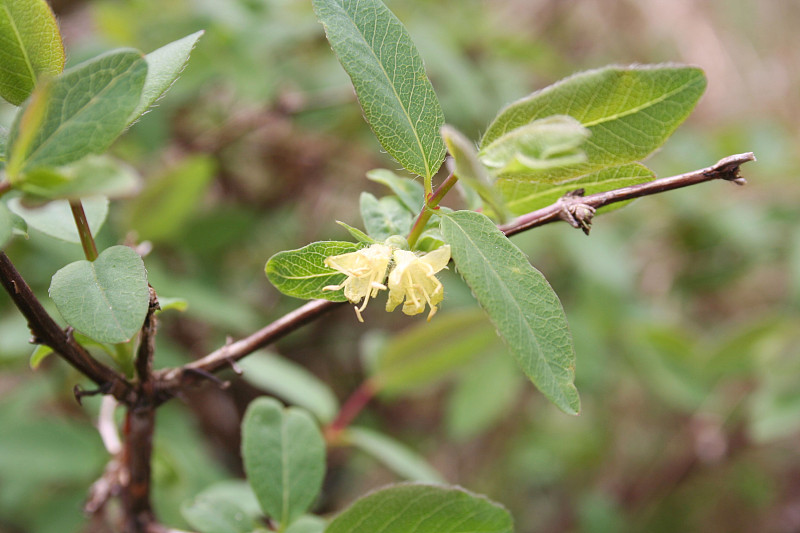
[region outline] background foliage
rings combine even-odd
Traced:
[[[800,244],[797,172],[800,43],[794,32],[800,8],[789,2],[700,3],[684,0],[669,2],[410,0],[386,2],[407,27],[423,58],[448,120],[471,138],[479,138],[500,106],[576,71],[614,63],[678,61],[697,65],[708,73],[708,89],[693,115],[648,163],[661,176],[707,166],[726,154],[753,150],[760,161],[744,168],[750,185],[742,189],[719,182],[642,200],[598,220],[590,238],[562,223],[513,238],[561,296],[575,341],[583,412],[577,419],[563,415],[532,388],[498,351],[504,348],[476,328],[474,348],[446,382],[426,380],[421,368],[412,387],[392,384],[359,420],[360,431],[379,430],[422,452],[446,481],[461,484],[511,508],[519,532],[580,531],[792,531],[797,529],[800,411],[797,319],[800,300]],[[333,219],[358,226],[358,192],[365,187],[380,196],[386,188],[365,180],[365,171],[379,167],[395,168],[363,122],[347,78],[331,52],[309,3],[292,0],[194,0],[117,2],[53,1],[73,64],[118,45],[150,50],[200,29],[207,30],[183,76],[157,110],[145,116],[112,149],[146,177],[142,194],[122,202],[97,238],[104,248],[125,240],[129,228],[155,245],[147,261],[149,278],[162,297],[180,296],[190,303],[185,313],[162,313],[156,366],[177,364],[216,348],[229,336],[243,335],[300,304],[271,289],[261,271],[268,256],[316,240],[351,240]],[[79,409],[70,393],[77,376],[61,362],[47,359],[35,373],[27,366],[31,351],[24,322],[4,294],[0,299],[0,531],[77,532],[87,528],[79,509],[87,487],[99,474],[107,457],[92,424],[98,401]],[[254,360],[250,382],[236,378],[227,392],[205,387],[160,410],[155,456],[156,506],[166,523],[187,528],[179,506],[214,481],[242,473],[238,425],[246,404],[266,387]],[[330,384],[341,401],[358,386],[376,358],[423,334],[420,321],[367,308],[368,335],[344,308],[282,341],[274,350]],[[332,449],[319,511],[337,511],[367,490],[398,478],[362,451]],[[61,265],[82,258],[81,248],[32,231],[29,241],[15,241],[8,253],[44,301],[50,278]],[[447,299],[431,327],[447,328],[447,313],[469,313],[475,304],[455,276],[445,276]],[[0,123],[8,129],[10,113],[0,108]]]

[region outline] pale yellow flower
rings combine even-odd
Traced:
[[[422,256],[409,251],[401,250],[394,250],[393,257],[395,264],[394,268],[389,275],[388,282],[389,293],[386,310],[392,312],[404,299],[403,312],[408,315],[415,315],[423,312],[427,304],[430,308],[429,321],[436,312],[438,304],[442,301],[444,295],[442,283],[434,275],[446,267],[450,259],[450,246],[446,245]]]
[[[375,297],[379,291],[388,288],[383,283],[392,253],[392,248],[382,244],[375,244],[354,252],[328,257],[324,261],[325,265],[348,276],[340,285],[323,287],[323,291],[344,289],[344,296],[352,303],[357,304],[363,299],[361,307],[355,307],[358,320],[363,323],[362,313],[371,298]]]

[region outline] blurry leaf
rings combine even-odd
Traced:
[[[303,514],[313,502],[320,491],[325,470],[325,443],[318,426],[307,412],[298,408],[284,409],[278,401],[270,398],[258,398],[249,405],[242,426],[242,454],[247,477],[265,513],[285,528]]]
[[[1,0],[0,5],[0,63],[3,67],[0,71],[0,96],[16,106],[21,105],[33,90],[38,78],[43,75],[48,76],[58,75],[63,69],[65,57],[63,45],[57,22],[48,4],[43,0]]]
[[[514,215],[521,215],[552,204],[568,192],[581,188],[585,189],[585,195],[593,194],[650,181],[655,178],[653,172],[644,165],[636,163],[608,167],[562,183],[543,183],[532,181],[510,180],[502,180],[497,184],[507,202],[507,206]],[[619,202],[603,208],[598,212],[605,212],[620,208],[629,202]]]
[[[49,417],[45,418],[33,417],[2,417],[3,436],[0,440],[0,478],[7,480],[25,480],[29,482],[48,483],[73,481],[90,482],[99,474],[107,458],[100,439],[95,429],[88,425],[80,425]]]
[[[6,244],[12,237],[14,225],[12,214],[4,203],[0,203],[0,249],[4,248]]]
[[[189,55],[204,31],[199,31],[190,35],[166,45],[146,55],[147,73],[138,105],[128,118],[128,123],[135,121],[143,114],[167,91],[180,75],[189,59]]]
[[[18,189],[30,194],[44,198],[54,199],[59,198],[77,199],[88,196],[104,196],[112,198],[134,194],[139,187],[140,177],[132,167],[106,156],[94,156],[90,155],[72,164],[56,168],[39,167],[27,173],[24,180],[19,184]]]
[[[366,428],[351,427],[345,430],[343,437],[347,442],[370,455],[397,474],[411,481],[438,483],[443,483],[444,479],[424,458],[408,447],[386,435]]]
[[[36,370],[44,359],[49,355],[53,353],[53,349],[48,346],[44,345],[37,345],[30,357],[29,364],[31,369]]]
[[[326,525],[326,521],[319,517],[311,515],[306,515],[301,517],[289,526],[285,533],[323,533]]]
[[[10,175],[41,166],[59,166],[76,161],[87,154],[104,152],[124,130],[128,123],[127,119],[139,101],[148,66],[138,51],[126,49],[109,52],[72,68],[43,84],[44,89],[37,88],[36,92],[43,91],[47,99],[42,103],[44,116],[40,124],[30,124],[20,120],[30,102],[22,109],[12,126],[8,142],[11,156],[8,167]],[[23,140],[24,144],[18,148],[14,144]],[[34,134],[24,128],[35,128]]]
[[[0,125],[0,169],[3,168],[3,164],[7,158],[6,155],[6,147],[7,143],[8,133],[7,129]]]
[[[435,382],[447,376],[496,340],[497,336],[483,313],[476,309],[465,311],[448,313],[431,322],[412,327],[399,333],[385,344],[375,363],[374,372],[370,379],[374,387],[382,394],[395,395],[407,392]]]
[[[254,520],[258,519],[263,514],[257,499],[250,485],[244,480],[232,479],[217,482],[202,491],[197,497],[203,497],[211,500],[220,501],[224,501],[236,504],[247,516]]]
[[[459,272],[507,344],[523,371],[546,397],[568,414],[577,414],[580,408],[580,400],[574,384],[575,370],[575,355],[570,331],[559,299],[542,274],[532,267],[523,253],[484,215],[469,211],[458,211],[442,218],[442,231],[446,241],[451,245],[453,259]]]
[[[482,148],[479,157],[483,163],[505,177],[512,178],[517,174],[525,175],[531,170],[542,170],[586,162],[586,155],[580,148],[591,133],[579,121],[567,115],[556,115],[539,119],[506,132]]]
[[[158,312],[163,312],[169,310],[186,311],[188,308],[188,301],[182,298],[159,297],[159,295],[158,300],[160,309]]]
[[[508,413],[521,391],[524,381],[512,359],[505,354],[502,348],[495,353],[489,354],[466,369],[464,374],[458,381],[447,402],[446,420],[449,433],[456,439],[463,440],[476,436],[486,430]]]
[[[580,176],[606,167],[635,161],[643,158],[659,147],[688,116],[705,89],[706,81],[702,70],[690,66],[668,65],[621,67],[608,67],[576,74],[513,103],[503,109],[488,128],[481,142],[481,150],[487,149],[502,136],[533,121],[555,115],[569,115],[576,119],[592,133],[583,146],[588,160],[584,163],[540,171],[531,171],[525,178],[548,182],[562,181]]]
[[[188,157],[161,176],[149,182],[142,193],[131,203],[129,214],[130,225],[138,234],[140,240],[167,241],[174,239],[188,222],[205,195],[216,170],[214,162],[209,156],[198,155]]]
[[[479,161],[477,151],[472,143],[462,134],[454,128],[444,124],[441,133],[450,154],[455,162],[454,174],[458,177],[459,181],[475,190],[484,202],[503,223],[506,219],[506,209],[504,202],[495,189],[492,180],[483,164]]]
[[[334,519],[324,533],[380,532],[385,533],[440,533],[449,531],[462,533],[513,533],[512,518],[506,509],[482,496],[477,495],[457,487],[417,484],[401,484],[375,491],[358,500]]]
[[[67,200],[56,200],[41,206],[33,207],[28,207],[23,204],[20,198],[12,198],[8,203],[8,208],[15,214],[22,218],[28,226],[48,235],[72,243],[80,244],[80,237],[76,228],[71,209]],[[108,199],[104,197],[83,198],[81,201],[91,230],[93,235],[97,235],[105,220],[108,212]]]
[[[201,533],[251,533],[255,527],[255,521],[238,506],[236,502],[223,499],[217,499],[200,494],[192,501],[181,506],[181,512],[190,525]]]
[[[381,242],[394,235],[406,236],[409,232],[413,221],[413,215],[397,197],[391,196],[384,197],[379,200],[373,195],[367,192],[362,192],[360,198],[360,210],[366,231],[369,236]]]
[[[325,265],[324,261],[326,257],[334,256],[357,251],[361,247],[355,243],[335,241],[323,241],[309,244],[301,249],[281,252],[274,255],[266,262],[265,271],[268,280],[280,291],[286,295],[304,299],[324,299],[332,301],[346,301],[347,299],[341,291],[322,291],[323,287],[340,284],[345,278],[343,274]]]
[[[422,185],[413,179],[402,177],[387,169],[375,169],[367,172],[367,178],[375,182],[380,183],[388,187],[403,203],[412,213],[416,213],[420,212],[423,206],[425,198],[424,189]]]
[[[324,423],[330,422],[338,412],[339,407],[338,402],[330,387],[303,367],[287,359],[271,353],[260,351],[250,355],[239,363],[243,371],[243,378],[254,386],[283,398],[290,403],[304,408],[308,410]]]
[[[149,292],[145,268],[141,258],[134,250],[126,246],[114,246],[103,251],[94,262],[83,260],[72,263],[62,268],[53,277],[49,292],[64,320],[77,330],[98,341],[112,343],[127,342],[141,328],[149,306]]]
[[[314,0],[313,5],[318,18],[323,25],[329,42],[352,81],[367,121],[384,149],[408,170],[430,180],[444,161],[445,149],[439,133],[444,117],[434,90],[426,75],[423,62],[407,31],[402,24],[380,0]]]
[[[336,221],[339,225],[343,227],[357,240],[362,243],[373,244],[377,242],[376,240],[372,238],[362,231],[345,223],[341,221]]]

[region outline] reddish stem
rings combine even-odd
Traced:
[[[340,434],[358,415],[366,406],[379,390],[377,388],[370,379],[362,383],[351,395],[342,406],[336,418],[327,428],[325,432],[327,442],[334,442]]]

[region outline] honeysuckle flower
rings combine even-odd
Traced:
[[[415,315],[423,312],[427,304],[430,308],[428,320],[436,313],[438,304],[442,301],[444,295],[442,283],[434,275],[446,267],[450,259],[450,246],[446,245],[424,255],[419,256],[413,252],[395,249],[393,253],[394,268],[389,275],[388,282],[389,293],[386,309],[389,313],[405,300],[402,311],[408,315]]]
[[[375,297],[379,290],[388,289],[383,283],[392,254],[392,248],[382,244],[375,244],[354,252],[328,257],[324,260],[325,265],[347,275],[346,279],[339,285],[322,287],[324,291],[344,289],[344,296],[352,303],[357,304],[363,299],[361,307],[355,307],[356,314],[359,321],[364,322],[361,313],[367,305],[370,299]]]

